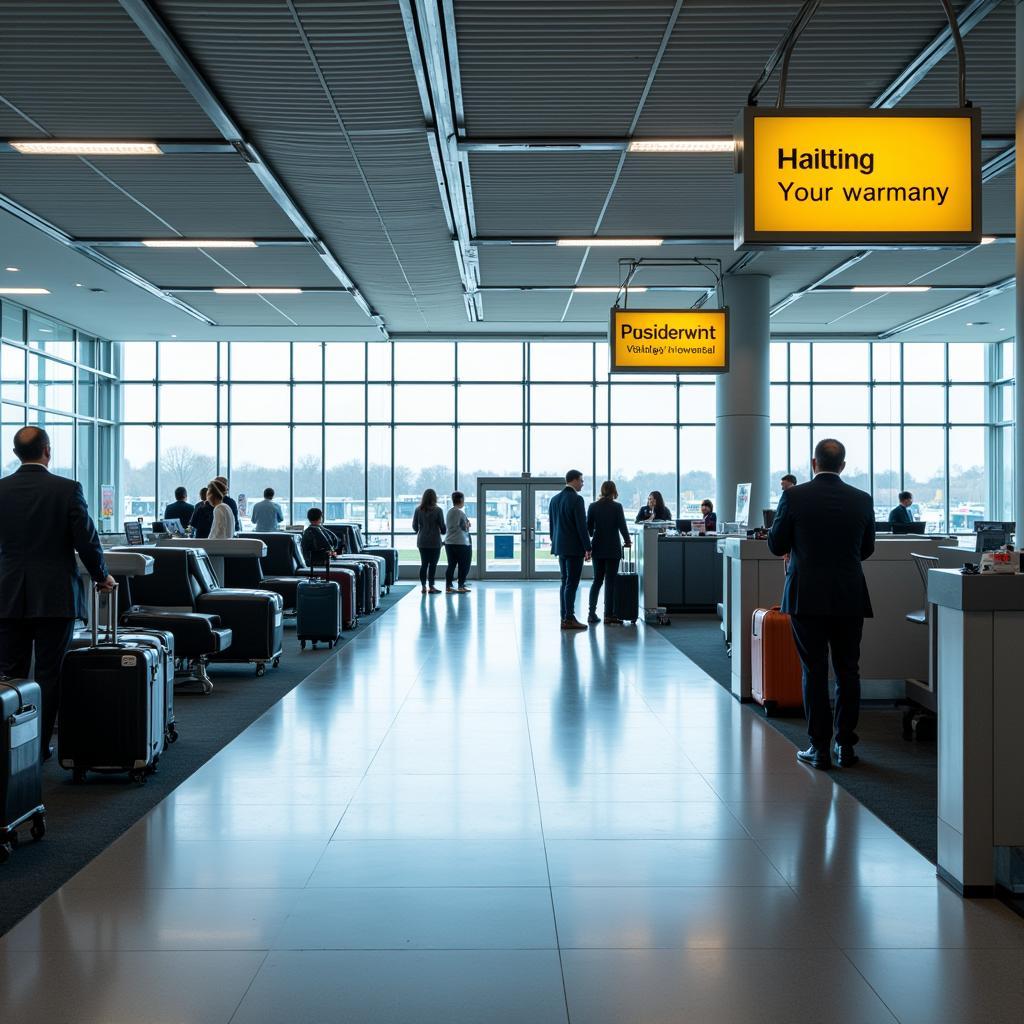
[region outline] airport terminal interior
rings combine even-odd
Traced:
[[[1020,1024],[1024,1019],[1024,788],[1019,749],[1024,579],[1014,545],[1024,513],[1024,397],[1014,386],[1024,347],[1016,231],[1024,222],[1014,149],[1024,106],[1023,0],[0,0],[0,518],[14,515],[2,482],[21,469],[14,438],[26,425],[46,428],[53,474],[80,481],[118,597],[91,603],[64,662],[54,756],[37,763],[40,690],[0,687],[0,1021],[46,1024],[324,1024],[336,1022],[471,1024]],[[862,567],[874,612],[862,628],[860,755],[821,770],[796,759],[809,742],[793,628],[779,609],[791,566],[768,533],[777,514],[813,489],[815,444],[831,437],[845,445],[844,481],[871,495],[876,545]],[[589,508],[613,482],[631,545],[599,596],[588,558],[571,613],[560,606],[561,573],[573,559],[550,538],[567,499]],[[446,575],[456,543],[421,575],[431,488],[449,534],[469,539],[469,579]],[[137,657],[153,671],[126,697]],[[115,734],[133,754],[97,753]],[[333,544],[317,549],[317,510]]]

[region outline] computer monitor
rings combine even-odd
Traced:
[[[704,535],[706,532],[706,525],[704,519],[694,519],[690,521],[690,533],[697,535]]]
[[[763,524],[765,529],[770,529],[774,521],[776,510],[771,508],[762,509],[762,514]]]
[[[881,521],[875,521],[875,533],[892,533],[893,531],[892,524],[885,520]]]
[[[973,529],[975,533],[990,530],[999,530],[1008,534],[1014,534],[1016,531],[1016,523],[1011,521],[988,521],[978,520],[973,523]]]
[[[979,553],[987,551],[993,551],[1001,549],[1008,541],[1009,536],[1007,532],[1001,529],[994,529],[993,528],[976,531],[976,552]]]
[[[913,522],[911,523],[895,523],[891,524],[891,530],[894,535],[921,535],[925,534],[926,522]]]
[[[677,519],[675,522],[677,533],[683,534],[685,533],[689,533],[691,528],[691,521],[687,520]]]
[[[131,546],[143,545],[145,542],[142,523],[135,521],[125,521],[124,528],[127,544]]]
[[[170,519],[161,520],[165,533],[172,536],[184,536],[184,532],[180,519],[174,518]]]

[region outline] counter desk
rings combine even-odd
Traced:
[[[715,536],[682,535],[664,533],[662,527],[646,526],[637,531],[637,568],[642,581],[641,610],[662,607],[669,611],[713,611],[721,599],[722,569]]]

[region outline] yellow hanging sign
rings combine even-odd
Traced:
[[[611,372],[662,373],[722,373],[728,370],[728,309],[644,310],[612,308],[610,329]]]
[[[981,242],[980,112],[976,107],[941,110],[824,110],[781,108],[746,108],[741,117],[741,134],[737,141],[739,189],[735,243],[737,248],[770,247],[787,244],[964,244]]]

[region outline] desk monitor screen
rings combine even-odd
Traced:
[[[704,535],[706,531],[705,522],[703,519],[695,519],[690,521],[690,532],[697,535]]]
[[[976,552],[979,553],[987,551],[993,551],[1001,549],[1008,541],[1009,534],[1001,529],[986,529],[977,531],[976,536]]]
[[[979,533],[983,531],[996,530],[1009,534],[1014,534],[1016,531],[1016,523],[1005,521],[988,521],[978,520],[973,523],[973,529],[975,533]]]
[[[925,534],[926,522],[913,522],[911,523],[892,523],[892,533],[895,535],[921,535]]]
[[[124,530],[128,546],[134,546],[145,544],[142,524],[136,521],[127,521],[124,525]]]
[[[691,521],[678,519],[680,520],[676,520],[676,527],[677,533],[682,534],[689,533],[691,529]]]
[[[184,536],[180,518],[161,520],[165,533],[172,536]]]
[[[770,529],[774,521],[776,510],[771,508],[767,508],[762,510],[763,525],[765,529]]]
[[[893,533],[892,525],[886,520],[881,521],[875,521],[875,533]]]

